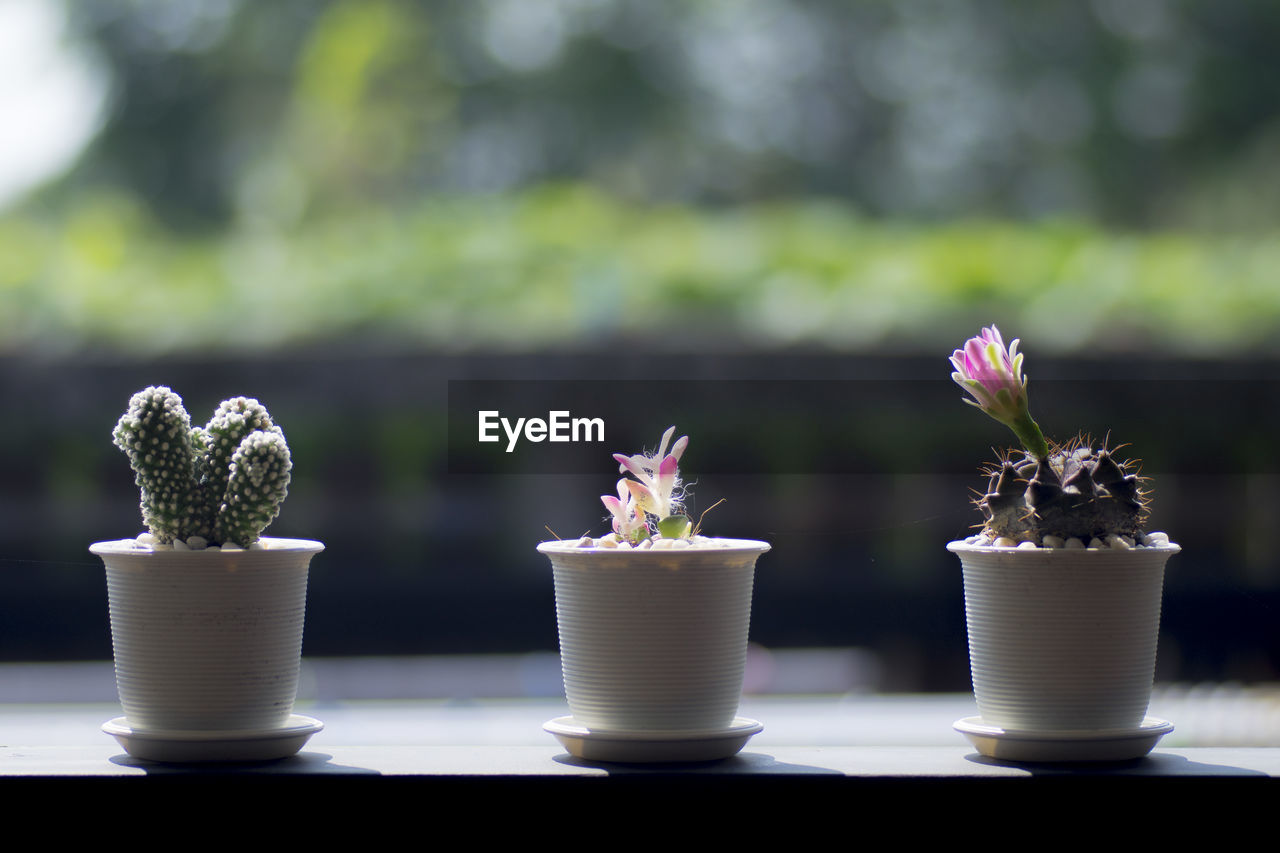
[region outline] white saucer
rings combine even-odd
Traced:
[[[129,755],[139,759],[161,762],[243,762],[275,760],[295,755],[311,736],[324,728],[323,723],[311,717],[296,714],[290,716],[282,727],[269,730],[235,731],[196,731],[150,732],[131,728],[125,717],[117,717],[103,724],[102,730],[116,739]]]
[[[561,716],[545,723],[543,729],[552,734],[571,755],[586,760],[631,763],[689,762],[714,761],[732,756],[742,749],[749,738],[763,729],[763,724],[753,719],[736,717],[727,729],[716,731],[676,732],[647,732],[593,731],[580,724],[571,716]]]
[[[1147,716],[1138,728],[1125,730],[1045,732],[1006,730],[984,723],[980,716],[961,718],[953,724],[954,729],[963,734],[983,756],[1003,760],[1033,762],[1089,762],[1120,761],[1140,758],[1150,752],[1160,738],[1175,729],[1171,722]]]

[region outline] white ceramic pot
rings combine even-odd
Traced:
[[[284,726],[291,713],[297,689],[309,561],[324,545],[311,540],[263,539],[266,549],[242,551],[153,551],[134,548],[131,540],[96,543],[89,549],[105,562],[118,692],[130,727],[139,732],[263,731]]]
[[[563,674],[567,700],[575,721],[593,731],[640,732],[713,732],[727,730],[736,716],[744,676],[755,562],[771,546],[755,540],[724,540],[730,547],[712,549],[630,550],[579,548],[569,542],[545,542],[537,548],[550,558],[553,568]]]
[[[1181,549],[1176,545],[1128,550],[1094,549],[1020,549],[984,547],[954,541],[947,546],[962,561],[972,680],[982,722],[1009,731],[1034,732],[1130,731],[1142,725],[1148,706],[1154,674],[1165,562]]]

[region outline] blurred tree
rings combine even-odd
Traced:
[[[414,0],[173,3],[156,0],[106,0],[71,6],[80,34],[97,44],[113,73],[115,110],[74,181],[128,185],[173,225],[214,224],[246,211],[278,219],[362,201],[380,203],[429,191],[503,191],[557,178],[586,179],[623,196],[648,200],[737,203],[814,194],[840,196],[873,213],[914,216],[1084,214],[1137,226],[1218,219],[1222,183],[1243,188],[1277,165],[1280,10],[1274,3],[1182,0],[1021,4],[1005,0],[891,4],[829,0],[755,0],[652,3],[647,0],[486,0],[478,3]],[[1273,200],[1234,192],[1231,219],[1252,223],[1280,215]]]
[[[139,195],[169,226],[182,229],[220,224],[231,214],[231,192],[245,153],[272,131],[292,89],[292,58],[322,7],[294,0],[268,4],[240,4],[231,0],[202,3],[169,3],[158,0],[106,0],[100,3],[70,5],[71,18],[80,37],[91,40],[110,68],[112,108],[106,125],[82,161],[73,181],[81,186],[118,185]]]
[[[396,2],[343,0],[329,5],[316,21],[300,51],[294,71],[294,86],[281,130],[268,151],[242,175],[241,194],[251,213],[280,200],[254,185],[293,181],[294,188],[305,194],[308,207],[319,210],[340,209],[353,201],[397,195],[399,190],[413,188],[413,178],[445,145],[454,106],[453,86],[443,79],[425,18],[415,8]]]

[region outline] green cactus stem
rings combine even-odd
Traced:
[[[166,387],[149,387],[131,397],[129,408],[119,420],[113,433],[113,443],[125,452],[136,475],[135,481],[141,492],[141,508],[144,521],[159,543],[169,543],[175,538],[186,538],[192,519],[194,453],[191,441],[190,418],[179,397]]]
[[[1147,513],[1147,499],[1131,461],[1118,461],[1106,447],[1094,450],[1086,439],[1079,438],[1067,445],[1052,448],[1048,456],[1039,458],[1030,453],[1008,456],[991,471],[987,492],[977,502],[986,520],[984,531],[993,538],[1006,537],[1017,542],[1030,541],[1040,545],[1046,536],[1087,541],[1115,534],[1131,537],[1138,535]]]
[[[113,441],[128,455],[142,493],[143,520],[161,545],[198,536],[213,544],[235,544],[245,548],[255,542],[278,513],[290,479],[291,459],[284,436],[259,401],[240,397],[223,402],[205,427],[193,427],[179,397],[166,387],[150,387],[136,394],[116,427]]]
[[[688,538],[692,531],[692,523],[688,516],[681,514],[676,514],[667,517],[657,522],[657,531],[664,538],[673,539]]]
[[[203,453],[197,463],[197,515],[209,529],[196,534],[217,541],[224,541],[225,529],[218,529],[219,516],[228,500],[233,457],[246,437],[260,430],[283,435],[273,423],[267,410],[255,399],[239,397],[221,402],[206,426],[200,431]],[[247,543],[233,537],[231,541],[244,545],[256,540],[261,528]]]
[[[230,473],[225,500],[218,514],[214,536],[220,542],[233,542],[246,547],[256,542],[265,528],[274,520],[287,493],[291,467],[290,454],[282,432],[259,430],[250,433],[239,443],[230,462]]]

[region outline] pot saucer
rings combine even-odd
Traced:
[[[1154,717],[1146,717],[1138,728],[1119,730],[1039,732],[1007,730],[984,723],[980,716],[961,718],[952,727],[965,736],[983,756],[1000,760],[1031,762],[1101,762],[1130,760],[1142,757],[1149,753],[1159,739],[1174,729],[1173,723]]]
[[[713,731],[675,732],[638,732],[589,730],[570,716],[561,716],[544,723],[543,729],[552,734],[572,756],[585,760],[630,763],[695,762],[720,760],[738,753],[752,736],[764,728],[757,720],[737,716],[726,729]]]
[[[311,717],[293,714],[280,727],[267,730],[151,732],[133,729],[122,715],[103,724],[102,730],[116,739],[130,756],[147,761],[182,763],[189,762],[250,762],[274,760],[295,755],[311,736],[324,728],[323,722]]]

